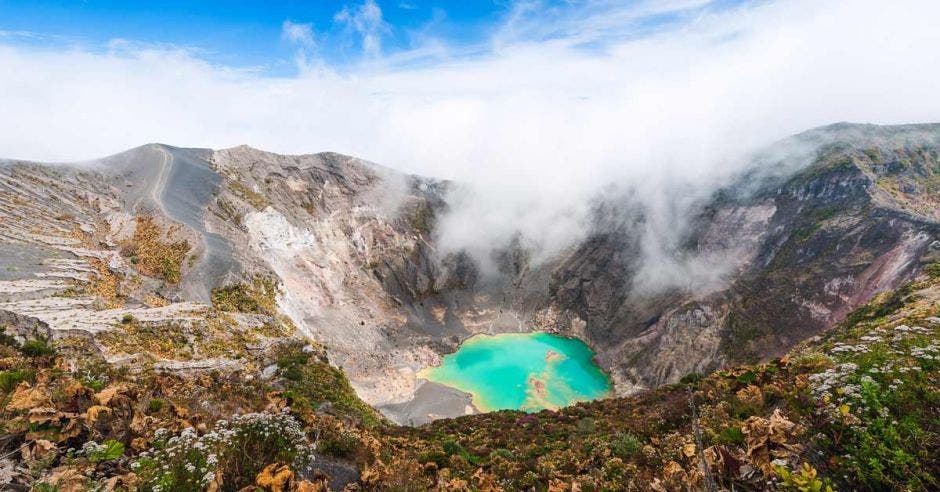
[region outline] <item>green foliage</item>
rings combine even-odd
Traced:
[[[692,372],[683,376],[680,380],[680,384],[693,385],[697,383],[702,380],[704,376],[700,373],[696,372]]]
[[[431,450],[427,451],[424,451],[418,454],[417,459],[418,463],[434,463],[439,468],[446,467],[449,460],[449,455],[443,452],[435,450]]]
[[[631,458],[641,450],[643,445],[642,441],[636,436],[630,433],[617,434],[611,443],[611,450],[614,455],[623,459],[627,459]]]
[[[322,430],[317,440],[317,450],[326,455],[342,458],[352,458],[362,446],[360,439],[354,434],[345,430],[334,427],[328,427]]]
[[[789,471],[786,467],[780,466],[775,466],[775,470],[782,480],[781,487],[785,490],[797,490],[800,492],[834,492],[828,480],[821,480],[817,478],[818,471],[808,463],[804,462],[802,466],[798,471],[794,472]]]
[[[756,362],[758,357],[752,346],[754,341],[759,338],[764,331],[758,326],[752,322],[743,318],[737,311],[737,309],[733,309],[728,316],[728,324],[729,336],[722,343],[722,351],[728,354],[732,360],[747,362]]]
[[[304,351],[301,344],[293,344],[281,349],[276,359],[280,374],[286,381],[287,390],[284,396],[291,398],[293,406],[314,408],[328,402],[341,414],[355,418],[369,428],[376,425],[381,421],[374,409],[359,399],[343,372],[329,364],[326,360],[315,354]]]
[[[790,366],[796,369],[802,370],[806,370],[818,368],[827,367],[832,364],[832,360],[827,355],[816,352],[812,352],[808,353],[802,353],[795,356],[790,360]]]
[[[31,371],[19,370],[10,370],[8,371],[0,371],[0,390],[7,392],[11,392],[21,382],[31,380],[35,374]]]
[[[934,376],[940,367],[935,329],[919,328],[920,320],[903,317],[905,313],[917,312],[918,297],[913,291],[929,288],[931,284],[918,281],[885,295],[854,312],[829,338],[836,373],[843,374],[836,382],[826,383],[822,397],[827,410],[819,428],[827,438],[820,440],[821,447],[831,456],[840,476],[850,477],[852,486],[872,490],[925,490],[938,488],[933,446],[940,438],[936,427],[940,397]]]
[[[130,354],[145,351],[158,357],[177,360],[188,360],[194,355],[190,340],[187,336],[186,329],[181,323],[154,324],[150,323],[143,323],[136,321],[116,325],[120,328],[103,334],[97,339],[111,350]],[[203,341],[197,338],[193,341],[198,343]]]
[[[756,376],[755,372],[751,371],[747,371],[736,378],[736,381],[741,384],[745,384],[746,385],[752,383],[756,380]]]
[[[39,357],[54,356],[56,353],[55,349],[44,339],[33,339],[25,342],[20,349],[23,354],[29,357]]]
[[[43,482],[37,482],[32,487],[32,492],[60,492],[60,487],[56,484],[51,484]]]
[[[723,444],[735,444],[739,445],[744,443],[745,437],[740,427],[732,426],[733,427],[728,427],[722,430],[719,435],[720,439]]]
[[[810,239],[819,229],[819,224],[812,223],[794,230],[788,242],[792,241],[794,245],[799,245],[804,243]]]
[[[491,456],[495,457],[499,457],[507,460],[512,458],[513,456],[511,451],[507,449],[503,448],[499,448],[492,451]]]
[[[887,296],[871,302],[855,310],[848,315],[841,325],[848,327],[866,321],[874,320],[886,316],[899,310],[908,302],[910,295],[912,289],[908,286],[891,292]]]
[[[449,457],[459,457],[464,461],[476,465],[481,464],[484,459],[473,455],[453,437],[445,438],[441,445],[442,449],[445,455]]]
[[[135,319],[133,315],[129,313],[125,313],[121,319],[121,323],[124,324],[134,323]]]
[[[154,398],[149,400],[148,405],[148,412],[152,414],[157,413],[161,411],[164,405],[164,401],[162,399]]]
[[[99,445],[92,442],[86,443],[85,449],[88,459],[93,462],[111,461],[118,458],[124,454],[124,446],[121,442],[111,439]]]
[[[224,220],[232,222],[238,225],[242,225],[243,216],[238,211],[237,207],[231,202],[219,197],[216,201],[218,208],[216,214]]]
[[[577,422],[577,431],[584,434],[589,434],[594,432],[596,428],[596,424],[594,419],[590,417],[584,417]]]
[[[921,489],[935,488],[940,484],[929,468],[932,452],[919,443],[935,441],[938,437],[935,427],[936,415],[931,409],[940,408],[940,395],[930,384],[929,375],[938,368],[938,362],[931,359],[919,361],[918,370],[901,372],[889,371],[872,372],[871,368],[882,368],[899,362],[897,357],[881,344],[873,344],[867,353],[852,359],[858,364],[860,376],[856,375],[847,382],[861,388],[857,397],[842,404],[839,408],[843,418],[833,421],[830,428],[833,436],[838,436],[837,443],[845,457],[842,466],[851,472],[858,482],[870,488]],[[932,340],[928,337],[913,337],[901,346],[901,353],[910,352],[912,347],[927,346]]]
[[[291,464],[299,475],[314,434],[317,452],[363,465],[379,458],[388,467],[376,467],[380,476],[369,487],[378,490],[407,490],[408,481],[393,483],[385,475],[391,467],[414,481],[412,489],[425,490],[436,484],[465,483],[484,491],[489,477],[503,490],[547,490],[552,482],[580,483],[584,490],[643,489],[658,478],[670,490],[684,485],[670,482],[665,470],[681,466],[680,482],[698,471],[697,459],[686,454],[695,431],[688,407],[689,391],[693,391],[702,433],[722,463],[712,469],[723,491],[756,488],[824,492],[837,485],[843,490],[939,490],[937,453],[940,394],[937,390],[937,329],[924,318],[939,315],[935,287],[932,296],[907,288],[880,297],[853,319],[804,343],[783,359],[707,375],[693,373],[681,378],[684,386],[670,385],[623,398],[610,398],[537,414],[504,411],[440,420],[416,428],[388,425],[356,396],[341,370],[330,365],[323,350],[296,343],[281,348],[275,356],[279,375],[257,394],[278,388],[292,410],[314,428],[288,430],[270,421],[291,418],[285,414],[223,424],[199,438],[192,429],[171,444],[165,434],[155,440],[155,448],[135,461],[141,490],[204,490],[217,475],[224,477],[223,491],[253,486],[256,473],[275,460]],[[224,292],[216,304],[234,310],[261,310],[253,280],[240,292]],[[769,452],[744,453],[745,428],[756,437],[770,430]],[[142,390],[134,408],[162,411],[163,400],[147,398],[154,392]],[[769,474],[765,472],[775,458],[810,461],[795,468],[777,467]],[[818,376],[837,372],[845,377],[826,382],[825,395],[819,392]],[[765,326],[764,320],[738,320],[739,336],[751,326]],[[26,432],[55,433],[47,424],[31,424]],[[273,290],[263,286],[261,299],[273,300]],[[122,469],[117,465],[103,464],[95,471]],[[747,479],[739,471],[749,466]],[[18,383],[10,376],[9,389]]]
[[[4,326],[0,326],[0,345],[4,345],[18,350],[21,346],[14,336],[8,334],[3,331]]]
[[[94,375],[87,375],[81,378],[82,384],[87,387],[96,392],[100,391],[106,387],[109,379],[106,375],[92,376]]]
[[[455,439],[451,438],[443,441],[442,446],[443,451],[448,455],[457,455],[468,456],[467,452],[462,445],[460,445]]]

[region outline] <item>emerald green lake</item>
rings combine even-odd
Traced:
[[[606,396],[610,389],[610,379],[592,360],[594,354],[590,348],[579,340],[546,333],[515,333],[495,335],[476,335],[465,341],[455,353],[444,356],[441,366],[425,368],[417,376],[471,393],[475,407],[482,411],[513,409],[529,411],[560,408],[581,401],[588,401]]]

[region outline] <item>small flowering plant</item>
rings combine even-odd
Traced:
[[[190,491],[203,490],[214,482],[225,483],[227,488],[239,489],[254,483],[255,477],[267,464],[278,462],[290,465],[296,470],[308,470],[313,460],[314,445],[310,443],[299,422],[287,412],[277,413],[262,412],[235,416],[230,420],[217,421],[210,431],[200,436],[191,428],[184,429],[178,436],[171,436],[164,428],[156,432],[153,448],[142,454],[130,467],[142,478],[141,490],[162,491]]]
[[[901,488],[932,488],[940,484],[918,464],[930,460],[929,451],[916,444],[926,440],[931,414],[923,409],[936,408],[940,395],[935,390],[935,372],[940,366],[940,347],[937,343],[939,324],[928,318],[926,326],[890,325],[879,319],[858,326],[853,343],[838,342],[833,344],[826,355],[830,362],[830,368],[809,376],[810,389],[817,402],[816,413],[823,428],[828,429],[826,439],[831,452],[841,452],[830,461],[862,483],[877,484],[892,483]]]
[[[89,441],[83,444],[82,449],[83,454],[92,462],[108,461],[116,459],[123,455],[124,451],[123,444],[115,440],[108,440],[101,444],[94,441]]]

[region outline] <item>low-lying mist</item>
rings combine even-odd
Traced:
[[[0,155],[41,160],[80,160],[108,154],[153,140],[184,146],[222,148],[244,143],[282,153],[306,153],[330,150],[351,154],[406,172],[453,180],[449,213],[439,219],[438,246],[442,253],[467,251],[489,272],[493,250],[518,240],[538,262],[576,244],[590,233],[597,202],[627,196],[644,211],[642,225],[635,230],[645,260],[637,278],[641,287],[653,290],[719,282],[728,267],[721,254],[688,257],[679,251],[691,218],[704,199],[752,163],[750,153],[776,140],[809,128],[838,121],[897,123],[939,120],[940,40],[940,4],[926,0],[887,4],[876,1],[779,1],[724,8],[700,1],[640,2],[625,7],[589,2],[571,10],[541,9],[537,2],[517,2],[488,42],[472,50],[459,50],[438,39],[417,39],[412,50],[383,56],[380,45],[370,44],[368,56],[356,64],[335,68],[319,60],[308,31],[297,33],[295,23],[285,40],[297,42],[298,75],[272,78],[257,70],[219,66],[201,59],[197,51],[115,42],[103,50],[79,46],[55,50],[0,43],[0,102],[7,116],[0,121]],[[644,30],[648,20],[665,16],[675,21]]]

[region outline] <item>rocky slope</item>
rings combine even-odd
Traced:
[[[837,125],[799,135],[782,145],[800,145],[815,149],[809,165],[788,176],[764,177],[751,171],[703,204],[696,229],[687,238],[688,255],[714,254],[733,259],[725,284],[693,296],[678,292],[651,299],[630,289],[638,266],[622,246],[630,233],[602,232],[555,268],[551,304],[575,312],[587,322],[588,336],[600,350],[600,360],[623,380],[649,387],[676,381],[685,374],[710,370],[729,362],[751,361],[781,355],[796,343],[844,318],[845,314],[880,292],[895,288],[912,278],[926,262],[935,259],[940,249],[937,207],[938,135],[936,126],[881,127]]]
[[[301,406],[306,425],[326,419],[331,446],[348,446],[351,434],[379,446],[370,429],[384,423],[360,398],[396,423],[413,424],[475,412],[467,394],[414,377],[472,334],[546,329],[582,338],[597,351],[599,364],[612,375],[617,395],[627,395],[716,369],[781,356],[800,341],[822,332],[880,294],[909,282],[940,256],[940,124],[885,127],[840,124],[810,131],[785,140],[755,157],[755,166],[701,203],[674,257],[696,260],[723,273],[705,285],[649,289],[642,239],[650,211],[625,192],[598,202],[590,236],[576,246],[538,264],[518,245],[494,252],[501,274],[484,276],[466,254],[440,255],[435,247],[437,218],[447,213],[449,183],[402,174],[338,153],[286,157],[245,147],[217,151],[149,145],[94,162],[58,165],[0,162],[0,320],[10,348],[0,361],[4,400],[10,420],[2,446],[30,450],[40,438],[49,443],[113,439],[138,453],[158,441],[142,428],[160,423],[175,432],[200,422],[206,426],[233,413]],[[356,455],[332,466],[342,475],[375,459]],[[173,401],[172,409],[150,412],[149,400]],[[108,405],[113,394],[125,395],[123,410]],[[31,428],[54,429],[54,439]],[[36,357],[20,352],[31,343]],[[49,409],[66,413],[46,419]],[[100,411],[114,417],[99,422]]]
[[[415,378],[415,374],[472,333],[547,329],[583,338],[597,351],[600,364],[613,375],[619,395],[675,381],[687,373],[708,371],[727,363],[779,356],[795,343],[835,323],[856,306],[910,279],[938,248],[937,177],[940,128],[928,125],[893,127],[834,125],[798,135],[756,157],[760,165],[704,201],[677,257],[720,259],[708,267],[728,270],[718,284],[651,292],[642,286],[641,243],[647,210],[626,195],[598,205],[592,234],[579,245],[541,264],[529,264],[527,251],[517,248],[501,251],[502,275],[483,278],[469,257],[435,253],[435,216],[447,212],[447,183],[405,175],[342,155],[281,156],[245,147],[216,151],[149,145],[92,163],[55,166],[9,162],[0,169],[4,190],[1,230],[6,244],[3,311],[37,319],[52,333],[106,333],[124,313],[158,323],[208,308],[212,291],[248,279],[267,279],[276,284],[278,313],[287,316],[304,336],[328,347],[331,361],[346,372],[360,397],[400,422],[422,422],[435,415],[453,416],[472,411],[465,395]],[[114,292],[55,297],[76,282],[113,283]],[[163,237],[152,246],[163,249],[141,264],[132,249],[148,234]]]
[[[534,414],[506,411],[439,420],[418,428],[389,424],[358,400],[341,373],[327,363],[322,349],[287,340],[271,352],[271,371],[209,371],[195,376],[151,368],[128,372],[106,362],[87,344],[0,338],[0,390],[4,394],[0,436],[0,480],[10,490],[103,490],[463,490],[936,490],[938,474],[940,399],[940,263],[931,263],[916,280],[852,312],[841,324],[796,346],[789,354],[757,365],[731,367],[708,375],[689,374],[681,382],[626,397],[617,397]],[[219,309],[264,310],[272,302],[255,291],[217,295]]]

